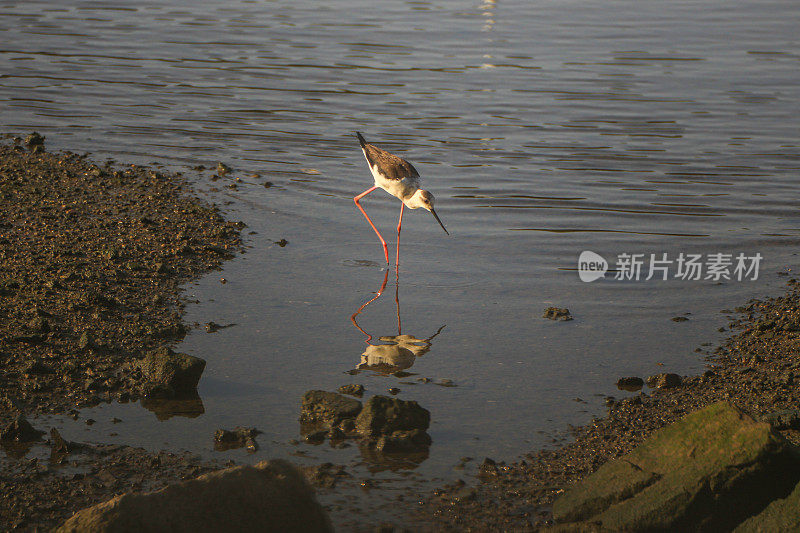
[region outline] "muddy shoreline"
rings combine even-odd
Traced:
[[[792,444],[800,445],[800,390],[795,383],[800,376],[800,287],[795,279],[789,279],[787,294],[778,297],[752,301],[745,306],[729,311],[731,337],[707,355],[708,369],[700,376],[684,376],[679,382],[620,400],[606,398],[608,414],[584,426],[571,428],[572,442],[554,449],[530,453],[518,461],[508,464],[488,459],[480,466],[478,479],[471,482],[460,481],[437,490],[432,498],[422,503],[421,520],[428,522],[432,530],[511,530],[534,531],[553,525],[552,503],[574,483],[586,477],[608,461],[628,453],[655,431],[697,410],[719,401],[729,402],[757,420],[768,422]]]
[[[0,386],[0,429],[7,427],[21,412],[38,431],[50,431],[37,420],[41,415],[60,412],[81,420],[81,410],[101,403],[141,401],[145,407],[167,417],[172,411],[203,410],[198,397],[151,393],[136,362],[156,349],[167,349],[182,339],[188,330],[182,319],[181,285],[221,266],[222,261],[242,252],[239,224],[225,220],[218,209],[194,196],[187,180],[181,175],[138,166],[121,167],[111,162],[101,165],[73,152],[48,153],[42,138],[32,134],[25,139],[16,138],[0,147]],[[186,454],[154,453],[123,446],[93,446],[69,443],[57,454],[55,438],[46,436],[26,442],[3,439],[0,529],[41,529],[54,527],[77,510],[129,490],[150,490],[221,467]]]
[[[21,414],[39,431],[50,431],[41,417],[54,412],[82,419],[81,410],[101,403],[138,401],[161,417],[174,412],[204,412],[199,397],[154,394],[137,363],[150,354],[173,347],[186,335],[180,286],[213,270],[242,250],[241,223],[226,221],[218,209],[195,197],[185,177],[146,167],[99,164],[73,152],[51,153],[34,137],[5,142],[0,154],[0,431]],[[442,487],[430,495],[408,492],[398,499],[408,503],[407,523],[394,523],[395,529],[454,530],[536,530],[552,524],[552,503],[565,489],[609,460],[627,453],[652,432],[703,406],[725,399],[758,418],[800,406],[800,391],[794,385],[800,370],[800,287],[791,279],[786,296],[754,302],[730,312],[732,337],[709,355],[709,370],[700,376],[692,376],[623,400],[607,399],[608,415],[571,431],[571,442],[555,449],[533,452],[514,464],[484,459],[477,476]],[[56,526],[77,511],[123,492],[152,490],[227,466],[189,454],[155,453],[127,446],[60,442],[56,435],[46,434],[26,443],[2,441],[0,488],[6,496],[0,503],[0,529],[47,529]],[[778,425],[780,432],[794,443],[800,442],[800,417],[797,424]],[[325,494],[342,490],[323,480],[314,484]]]

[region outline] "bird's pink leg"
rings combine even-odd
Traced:
[[[379,238],[382,244],[384,251],[386,262],[388,266],[388,256],[388,249],[387,245],[385,241],[377,229],[360,204],[359,200],[373,191],[378,187],[373,185],[373,187],[354,197],[354,201],[356,205],[368,221],[370,225],[373,229]]]
[[[401,204],[401,210],[397,228],[397,237],[396,260],[396,269],[399,273],[399,256],[400,236],[404,206],[406,204]]]

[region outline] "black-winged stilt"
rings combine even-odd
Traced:
[[[431,212],[446,233],[449,233],[434,210],[434,196],[429,191],[420,189],[419,174],[412,164],[399,157],[366,142],[360,132],[356,132],[359,141],[363,152],[374,178],[375,185],[362,193],[354,197],[354,202],[378,236],[383,247],[387,265],[389,261],[387,244],[369,217],[361,206],[359,200],[379,187],[400,200],[402,204],[397,229],[397,239],[396,268],[399,264],[399,246],[403,212],[406,206],[412,209],[423,208]]]

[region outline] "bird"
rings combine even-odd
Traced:
[[[426,190],[420,188],[420,175],[411,163],[378,147],[366,142],[361,133],[356,130],[356,134],[374,180],[375,185],[353,198],[355,203],[377,235],[382,244],[387,266],[389,262],[388,249],[386,242],[359,202],[364,197],[379,187],[402,201],[397,230],[396,269],[399,268],[399,255],[400,235],[404,208],[414,209],[423,208],[431,213],[448,236],[448,231],[438,216],[434,208],[435,199],[433,194]]]

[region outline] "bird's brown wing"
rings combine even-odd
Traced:
[[[377,165],[379,170],[387,179],[394,180],[401,180],[405,178],[418,178],[419,174],[412,164],[405,160],[373,145],[367,143],[363,145],[363,150],[370,167]]]

